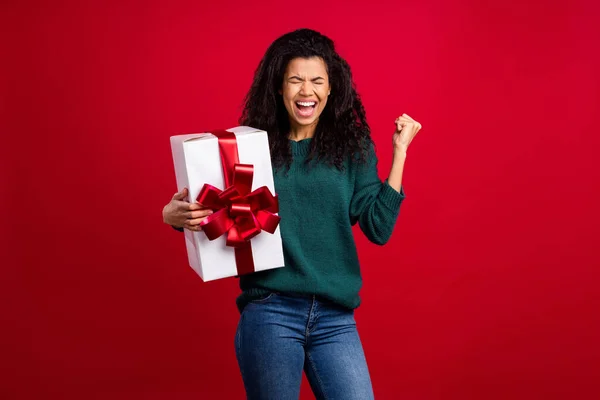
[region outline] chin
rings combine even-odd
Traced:
[[[318,122],[318,118],[313,119],[308,121],[303,119],[301,120],[295,119],[296,124],[300,126],[308,126],[316,124]]]

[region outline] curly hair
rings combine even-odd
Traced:
[[[272,161],[275,168],[285,167],[289,168],[292,158],[289,140],[290,122],[283,100],[279,94],[287,66],[292,59],[319,57],[324,61],[329,78],[331,93],[317,124],[314,138],[311,142],[307,163],[313,160],[322,161],[341,170],[344,168],[344,161],[351,158],[357,161],[365,162],[368,147],[371,143],[370,129],[367,123],[365,111],[353,81],[350,66],[336,51],[332,40],[316,31],[308,29],[301,29],[282,35],[271,44],[256,69],[252,85],[245,98],[240,124],[254,127],[268,132]]]

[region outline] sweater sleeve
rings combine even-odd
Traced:
[[[401,203],[405,197],[403,187],[399,193],[386,182],[380,180],[377,170],[377,158],[372,144],[368,152],[366,162],[356,166],[355,184],[349,210],[351,223],[355,225],[357,221],[361,229],[368,239],[375,244],[382,245],[388,241],[393,231],[398,216]]]

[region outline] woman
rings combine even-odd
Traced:
[[[350,67],[337,53],[331,40],[315,31],[302,29],[284,35],[273,42],[260,62],[239,123],[268,131],[276,189],[279,198],[281,222],[280,226],[284,249],[285,267],[241,276],[240,285],[242,292],[236,301],[241,314],[235,339],[236,353],[248,399],[298,399],[303,369],[317,399],[364,400],[374,398],[366,361],[354,320],[354,311],[360,304],[359,291],[362,281],[351,227],[357,222],[370,241],[383,245],[392,233],[404,195],[401,183],[407,148],[422,125],[405,114],[398,118],[393,136],[393,162],[388,179],[384,182],[379,179],[376,168],[377,160],[363,106],[353,84]],[[164,222],[173,226],[198,231],[201,222],[210,212],[199,205],[184,202],[188,192],[184,188],[163,210]]]

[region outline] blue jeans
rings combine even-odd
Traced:
[[[369,400],[374,397],[369,373],[361,342],[356,327],[353,311],[313,296],[272,293],[268,297],[250,302],[244,309],[241,315],[235,339],[236,354],[248,400],[298,400],[303,369],[317,399]]]

